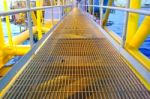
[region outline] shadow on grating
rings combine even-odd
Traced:
[[[81,12],[76,9],[74,9],[72,14],[66,17],[63,22],[48,40],[40,50],[37,55],[33,58],[25,69],[22,73],[16,80],[9,90],[7,92],[4,97],[4,99],[64,99],[150,99],[150,94],[128,67],[128,66],[123,60],[120,55],[107,40],[87,19]],[[101,34],[98,38],[96,33]]]

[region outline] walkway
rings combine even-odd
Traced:
[[[15,82],[7,92],[4,97],[4,99],[24,99],[22,98],[29,99],[150,99],[150,94],[130,69],[128,65],[117,51],[109,42],[101,32],[99,32],[97,28],[89,21],[87,17],[82,14],[78,9],[74,9],[72,13],[64,19],[64,20],[47,41],[26,67],[22,73],[16,80]]]

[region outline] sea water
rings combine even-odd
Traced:
[[[109,19],[110,22],[111,20],[114,24],[110,26],[108,26],[109,29],[113,31],[118,35],[121,37],[123,32],[124,24],[124,20],[125,12],[119,11],[115,11],[115,13],[111,13]],[[139,49],[144,55],[150,58],[150,35],[145,41],[141,47]],[[13,37],[20,34],[20,26],[13,24],[11,24],[11,29]],[[5,38],[5,41],[8,42],[7,29],[6,24],[5,22],[1,23],[3,24],[3,30]],[[139,22],[139,26],[140,26],[145,16],[143,15],[141,15],[140,18]],[[23,45],[29,45],[29,40],[28,40],[24,42]],[[15,61],[13,60],[10,62],[8,63],[12,63]],[[148,10],[150,10],[150,8],[145,9]],[[23,26],[22,29],[25,29]],[[19,59],[14,59],[17,60]]]
[[[124,24],[125,14],[125,12],[119,11],[115,11],[115,13],[111,13],[109,17],[109,21],[112,21],[114,24],[110,26],[108,26],[109,29],[113,31],[118,35],[121,37],[122,37],[123,30],[125,22]],[[142,45],[139,49],[139,51],[140,51],[145,55],[150,58],[150,36],[149,36]],[[138,25],[140,26],[145,16],[144,15],[140,15],[139,24]],[[150,9],[150,8],[143,8],[141,9],[149,11]]]

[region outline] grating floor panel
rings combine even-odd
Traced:
[[[64,21],[53,34],[44,45],[31,61],[22,73],[16,80],[9,90],[7,92],[4,97],[4,99],[65,99],[150,99],[150,93],[137,78],[129,68],[127,64],[123,60],[118,52],[113,47],[108,41],[87,19],[87,18],[76,9],[74,9],[72,14],[71,14],[64,19]]]

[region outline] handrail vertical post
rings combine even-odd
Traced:
[[[26,0],[26,4],[28,9],[27,14],[27,22],[29,31],[30,43],[31,48],[32,48],[34,44],[33,39],[32,26],[31,17],[30,4],[30,0]]]
[[[84,0],[84,3],[85,7],[84,5],[85,11],[86,14],[86,0]]]
[[[61,18],[61,7],[59,7],[59,21]]]
[[[54,21],[53,14],[53,7],[51,8],[51,12],[52,16],[51,14],[52,18],[51,21],[52,19],[52,25],[54,25]]]
[[[85,4],[85,13],[87,13],[87,1],[85,0],[86,1]]]
[[[62,6],[61,9],[62,7],[62,12],[61,13],[63,18],[63,4]]]
[[[59,17],[59,21],[61,18],[61,6],[60,8],[61,3],[60,0],[56,1],[59,3],[56,5],[59,5],[58,9],[59,9],[58,13]]]
[[[95,0],[93,0],[93,6],[92,4],[93,10],[93,20],[94,18],[94,13],[95,15],[94,9],[95,11],[94,7],[95,9],[95,2],[94,4]]]
[[[100,4],[100,26],[102,26],[103,16],[103,6],[102,8],[104,0],[100,0],[99,4],[100,2],[99,6]]]
[[[124,47],[125,47],[126,38],[127,32],[128,19],[129,13],[128,11],[125,12],[125,16],[124,23],[125,23],[124,26],[122,37],[122,41],[121,46]],[[130,0],[127,0],[126,8],[129,8],[130,4]]]

